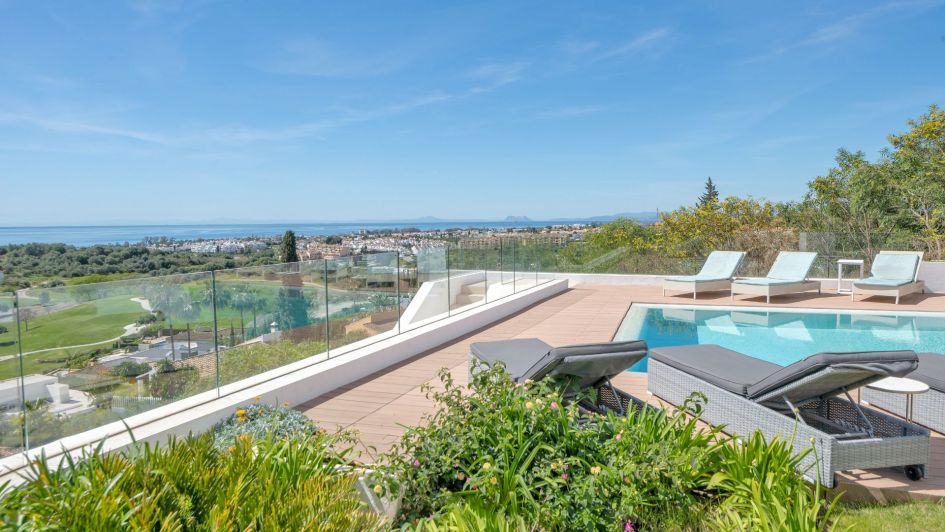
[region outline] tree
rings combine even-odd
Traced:
[[[10,331],[8,329],[6,326],[0,325],[0,335],[5,334]]]
[[[280,248],[280,262],[287,263],[299,262],[299,258],[296,245],[296,236],[292,230],[287,230],[284,234]]]
[[[282,286],[279,291],[277,298],[274,319],[281,331],[288,333],[292,330],[309,324],[308,314],[309,302],[307,297],[301,287],[287,286]]]
[[[911,128],[908,132],[887,137],[893,149],[885,154],[892,162],[896,176],[893,181],[895,189],[904,199],[904,210],[909,216],[908,222],[915,226],[919,239],[930,255],[930,259],[941,260],[945,251],[945,111],[932,104],[928,113],[908,122]]]
[[[698,206],[703,207],[713,205],[719,203],[719,194],[717,189],[715,186],[711,177],[707,177],[705,184],[705,192],[699,197]]]
[[[851,152],[841,148],[836,155],[837,166],[829,170],[826,176],[817,177],[809,183],[809,190],[805,198],[809,214],[816,214],[806,222],[814,229],[836,233],[842,238],[841,246],[849,247],[867,257],[873,257],[897,226],[898,212],[902,206],[902,196],[895,191],[894,183],[896,168],[890,161],[868,162],[863,152]]]
[[[646,249],[648,245],[648,240],[652,232],[649,228],[643,226],[631,219],[625,218],[618,218],[612,222],[604,225],[597,230],[588,234],[586,238],[587,243],[603,250],[609,250],[628,247],[635,251],[640,251]]]
[[[19,319],[24,325],[25,329],[24,332],[29,332],[29,321],[35,317],[35,312],[33,308],[29,307],[23,307],[21,306],[18,310],[17,314]]]

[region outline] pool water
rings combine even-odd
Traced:
[[[945,313],[923,313],[833,312],[734,308],[728,307],[635,305],[631,307],[613,340],[646,340],[649,347],[701,344],[716,344],[751,356],[786,366],[818,352],[835,352],[881,350],[909,350],[945,353]],[[646,371],[646,358],[629,370],[639,372]]]

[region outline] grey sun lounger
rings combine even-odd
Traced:
[[[473,343],[470,347],[469,356],[470,377],[475,372],[476,360],[488,367],[501,362],[514,382],[535,381],[548,377],[563,380],[566,400],[579,396],[579,406],[587,410],[598,413],[614,412],[619,415],[626,415],[632,408],[639,409],[647,407],[645,402],[613,386],[610,379],[628,369],[646,356],[648,347],[644,341],[614,342],[565,346],[556,348],[538,339],[532,338]],[[596,393],[587,394],[588,390]]]
[[[666,277],[663,282],[662,293],[665,297],[667,290],[681,291],[685,293],[691,292],[695,300],[699,292],[716,291],[729,289],[736,270],[744,259],[746,253],[733,251],[713,251],[709,255],[698,274],[690,276],[676,276]]]
[[[870,277],[853,281],[852,285],[851,300],[855,300],[856,294],[871,296],[886,296],[895,298],[895,303],[898,304],[901,296],[924,291],[924,282],[917,279],[924,252],[898,251],[882,251],[875,257],[871,268]]]
[[[811,252],[794,252],[782,251],[778,255],[768,273],[765,277],[748,278],[740,278],[733,281],[731,285],[731,296],[733,300],[736,294],[745,294],[766,297],[766,303],[770,303],[772,296],[798,293],[815,289],[820,294],[820,282],[808,280],[808,275],[817,257],[817,253]]]
[[[816,455],[808,453],[800,467],[805,477],[829,487],[836,486],[835,473],[839,471],[893,467],[904,468],[909,479],[923,478],[929,458],[930,439],[929,431],[913,423],[859,405],[850,397],[850,391],[885,377],[905,375],[916,368],[918,359],[913,351],[890,351],[847,353],[821,353],[784,367],[714,345],[695,345],[651,349],[648,365],[648,385],[650,392],[674,405],[680,405],[694,392],[702,392],[707,399],[701,414],[703,420],[714,425],[725,425],[725,432],[745,436],[759,429],[769,440],[777,436],[792,443],[795,454],[809,448],[813,438]]]
[[[918,368],[906,377],[926,383],[930,387],[927,392],[913,395],[913,421],[940,433],[945,433],[945,354],[931,353],[918,353]],[[864,402],[902,417],[906,417],[906,396],[867,388],[862,388],[861,397]]]

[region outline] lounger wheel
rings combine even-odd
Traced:
[[[905,467],[904,470],[905,474],[909,480],[914,481],[921,480],[924,476],[923,466],[919,465],[911,465]]]

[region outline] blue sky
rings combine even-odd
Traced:
[[[934,103],[945,104],[945,1],[929,0],[886,2],[395,2],[357,3],[181,1],[43,2],[0,0],[0,225],[384,219],[430,216],[467,219],[526,215],[535,219],[668,209],[693,201],[710,174],[724,193],[783,200],[800,197],[810,179],[828,170],[837,147],[860,149],[875,157],[889,135]]]

